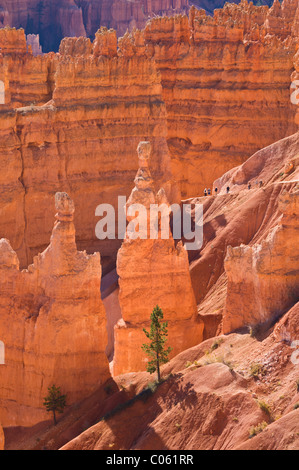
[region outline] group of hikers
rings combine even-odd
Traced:
[[[211,196],[212,193],[210,188],[205,188],[204,191],[204,196]],[[257,185],[261,188],[263,185],[263,181],[256,181],[256,185]],[[229,194],[230,190],[230,188],[231,187],[227,186],[226,191],[227,194]],[[252,187],[251,183],[249,181],[248,185],[248,189],[249,191]],[[218,194],[218,190],[217,186],[214,190],[216,196]]]
[[[211,194],[211,189],[209,188],[210,189],[205,188],[204,191],[204,196],[210,196]],[[217,186],[214,190],[215,194],[216,196],[218,192],[218,190]],[[229,193],[230,189],[231,188],[227,187],[227,193]]]

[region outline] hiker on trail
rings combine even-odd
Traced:
[[[260,181],[259,184],[260,189],[263,185],[263,181]]]
[[[252,189],[251,188],[251,183],[249,181],[248,186],[248,190]]]
[[[215,191],[214,189],[216,196],[218,192],[218,188],[216,186]]]
[[[211,189],[209,187],[208,192],[209,197],[211,194]]]
[[[228,195],[229,191],[230,193],[230,189],[229,185],[226,189]]]
[[[204,192],[204,196],[207,196],[207,189],[205,187]]]

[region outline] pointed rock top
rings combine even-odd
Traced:
[[[73,215],[75,211],[75,208],[73,200],[69,197],[67,193],[61,192],[57,192],[55,195],[55,205],[57,212],[56,216],[57,220],[62,221],[72,221],[73,219]]]
[[[136,176],[134,181],[137,189],[140,190],[152,189],[153,184],[153,180],[149,168],[149,164],[151,152],[151,142],[140,142],[137,149],[139,164],[139,168]]]
[[[148,168],[151,154],[151,143],[146,141],[142,141],[144,142],[140,142],[137,149],[139,161],[139,169]]]

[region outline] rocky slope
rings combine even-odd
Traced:
[[[298,237],[298,217],[299,189],[289,193],[285,191],[280,195],[278,209],[283,215],[277,226],[273,228],[262,242],[249,246],[242,245],[234,248],[228,247],[227,255],[225,259],[225,270],[228,280],[226,304],[223,316],[223,329],[224,333],[230,332],[246,325],[252,326],[272,320],[278,317],[295,303],[299,296],[298,274],[299,254],[296,241]]]
[[[153,19],[145,28],[145,38],[161,73],[163,95],[168,115],[168,143],[172,158],[175,179],[179,182],[183,197],[190,197],[199,194],[230,167],[240,164],[256,151],[296,131],[294,120],[296,108],[290,101],[290,77],[293,72],[297,38],[292,38],[292,25],[285,12],[298,6],[298,2],[284,0],[285,9],[275,4],[270,10],[266,7],[257,8],[243,1],[240,5],[227,4],[222,10],[217,10],[212,18],[197,10],[191,8],[189,20],[183,16]],[[276,22],[279,18],[279,28]]]
[[[299,147],[298,133],[278,142],[258,152],[242,165],[230,171],[213,184],[219,189],[219,195],[193,200],[204,204],[204,243],[200,253],[190,253],[191,269],[191,277],[200,313],[206,324],[206,328],[215,334],[221,325],[226,304],[228,309],[226,319],[235,317],[236,321],[242,317],[242,321],[235,328],[261,322],[280,313],[284,313],[296,299],[298,295],[298,253],[290,241],[298,238],[298,212],[296,208],[298,196],[298,161]],[[266,284],[275,285],[277,308],[271,306],[272,290],[267,294]],[[247,263],[254,252],[251,269]],[[242,298],[241,305],[237,300],[239,294]],[[227,187],[231,188],[229,194],[225,193]],[[235,312],[232,316],[228,313],[231,309]],[[225,331],[231,331],[232,324]],[[252,189],[247,189],[250,182]],[[290,280],[290,291],[287,285]],[[289,236],[283,237],[289,231]],[[240,255],[238,266],[238,252]]]
[[[5,429],[7,446],[34,448],[59,448],[91,426],[96,426],[68,444],[66,448],[175,448],[230,449],[255,445],[262,448],[298,448],[296,425],[298,365],[292,362],[294,341],[298,339],[298,178],[299,132],[274,143],[270,143],[296,130],[295,106],[290,102],[290,81],[297,78],[298,61],[296,56],[298,2],[287,0],[282,5],[258,9],[242,1],[241,7],[228,5],[212,18],[192,9],[190,17],[158,18],[148,23],[144,32],[136,31],[118,40],[114,30],[99,29],[92,44],[89,38],[63,39],[59,53],[36,57],[27,51],[24,31],[1,29],[0,77],[6,85],[6,103],[1,110],[0,234],[8,238],[0,241],[0,331],[7,346],[7,364],[1,373],[0,420]],[[171,240],[125,240],[118,254],[119,292],[115,272],[103,288],[108,316],[109,342],[107,349],[106,314],[100,295],[102,269],[100,255],[77,252],[73,216],[73,202],[63,193],[57,197],[58,216],[49,247],[24,271],[20,270],[47,246],[53,222],[52,198],[56,191],[68,191],[75,200],[78,248],[101,252],[104,273],[111,271],[120,242],[95,240],[95,207],[102,202],[116,204],[118,195],[129,195],[138,165],[135,153],[139,140],[151,141],[153,149],[150,168],[142,162],[127,207],[135,202],[178,201],[180,196],[172,174],[185,195],[200,194],[203,186],[215,180],[211,197],[194,197],[184,202],[204,204],[204,237],[202,249],[189,252],[190,275],[186,251]],[[133,373],[115,377],[108,386],[95,388],[110,377],[105,351],[111,358],[115,349],[115,374],[145,367],[141,356],[136,355],[141,340],[140,333],[155,304],[163,302],[175,353],[194,345],[173,359],[164,369],[164,375],[173,374],[153,395],[149,390],[138,396],[150,378],[146,373]],[[70,405],[57,433],[42,423],[34,429],[30,426],[47,418],[41,404],[47,386],[55,382],[62,384]],[[250,429],[267,422],[268,430],[248,441]],[[207,128],[216,139],[203,148]],[[134,399],[118,413],[113,409],[130,399]],[[209,119],[200,114],[202,103],[209,112]],[[236,94],[242,102],[240,107],[232,105]],[[114,336],[111,329],[121,316]],[[26,432],[11,425],[27,426]],[[184,330],[183,344],[177,340]],[[246,86],[241,86],[240,69]],[[131,348],[127,347],[128,338],[133,339]],[[212,172],[213,159],[219,163]],[[201,147],[202,157],[195,158]]]
[[[123,405],[62,448],[68,450],[121,450],[125,449],[144,450],[233,450],[240,449],[263,450],[298,450],[298,401],[299,397],[296,383],[299,368],[291,363],[292,349],[289,343],[282,342],[276,336],[275,331],[261,342],[247,335],[231,335],[219,337],[215,340],[209,340],[180,354],[164,367],[164,375],[166,379],[155,391],[141,394],[137,399],[127,405]],[[118,377],[118,383],[125,387],[129,380],[139,391],[146,378],[139,374]],[[295,315],[298,323],[298,304]]]
[[[3,426],[32,426],[49,418],[43,407],[43,400],[47,393],[47,388],[55,384],[61,387],[63,393],[67,394],[67,401],[70,406],[92,393],[99,383],[104,383],[110,376],[108,362],[105,352],[107,342],[106,315],[103,303],[100,298],[101,270],[101,260],[99,252],[89,256],[84,252],[77,252],[73,220],[74,204],[65,193],[56,193],[56,220],[49,247],[36,258],[28,270],[20,271],[17,255],[11,248],[7,240],[0,239],[0,324],[1,338],[5,345],[5,365],[1,367],[0,396],[0,419]]]
[[[166,112],[162,97],[160,80],[153,60],[146,56],[143,36],[138,32],[127,40],[122,39],[118,50],[116,33],[100,30],[92,46],[89,39],[67,39],[62,42],[59,55],[50,54],[36,57],[24,52],[26,45],[23,31],[1,30],[13,43],[15,35],[20,45],[16,52],[3,54],[1,75],[8,84],[6,90],[7,99],[1,115],[1,183],[6,187],[1,197],[1,234],[9,239],[20,260],[21,266],[25,267],[32,261],[32,257],[45,248],[51,232],[53,213],[51,200],[55,191],[68,191],[76,203],[76,223],[79,248],[92,251],[101,247],[102,257],[116,256],[119,240],[102,242],[96,239],[95,228],[97,221],[95,214],[96,207],[103,202],[113,204],[117,214],[118,196],[128,196],[138,163],[132,158],[140,140],[150,137],[154,151],[152,170],[158,182],[167,186],[171,201],[171,162],[166,140],[167,135]],[[8,41],[3,39],[6,47],[10,47]]]
[[[205,204],[204,246],[200,254],[192,253],[191,273],[194,288],[198,290],[198,311],[204,323],[207,337],[224,332],[243,327],[243,334],[234,333],[210,339],[176,356],[163,370],[164,376],[172,374],[153,394],[145,392],[134,400],[110,413],[91,428],[67,444],[63,449],[143,449],[285,449],[294,450],[298,448],[298,350],[296,351],[298,337],[299,257],[296,242],[298,238],[298,168],[299,142],[298,133],[254,154],[246,163],[232,170],[215,182],[221,194],[196,200]],[[136,385],[136,392],[143,387],[145,377],[138,374],[116,377],[117,382],[124,387],[128,380]],[[134,423],[130,433],[123,431],[129,427],[127,422]],[[249,247],[238,246],[245,242]],[[228,185],[231,191],[226,194]],[[247,264],[248,254],[251,261]]]
[[[62,447],[69,450],[94,449],[116,450],[121,449],[148,449],[152,450],[169,449],[249,449],[298,450],[298,406],[299,396],[296,382],[298,378],[298,365],[293,364],[295,352],[290,339],[298,332],[298,303],[274,328],[268,331],[262,340],[246,334],[232,334],[211,339],[182,353],[171,360],[163,369],[164,383],[157,388],[153,383],[153,378],[144,372],[126,374],[115,378],[105,390],[99,389],[91,396],[74,407],[70,407],[56,427],[45,425],[39,428],[16,431],[6,430],[6,449],[20,449],[53,450]]]
[[[246,163],[232,170],[216,182],[220,195],[197,199],[205,205],[204,245],[200,253],[191,253],[191,276],[197,297],[199,318],[204,324],[207,340],[177,355],[162,371],[166,380],[155,392],[155,385],[146,391],[141,392],[152,379],[144,372],[116,376],[104,395],[103,387],[75,408],[71,407],[59,424],[59,433],[45,426],[40,430],[28,429],[17,442],[13,430],[6,430],[8,448],[57,448],[66,444],[65,449],[246,449],[298,449],[298,353],[296,347],[298,336],[298,289],[299,281],[297,243],[285,244],[285,235],[290,240],[298,239],[298,163],[299,142],[298,133],[264,149],[251,157]],[[130,295],[122,297],[127,291],[119,295],[124,314],[128,305],[131,314]],[[229,331],[236,327],[244,327],[242,335],[234,333],[219,336],[223,330]],[[247,251],[256,255],[258,260],[247,265],[245,260]],[[230,259],[233,250],[242,255],[237,263]],[[148,272],[143,277],[139,289],[151,278]],[[228,248],[238,246],[245,242],[249,248]],[[136,323],[137,314],[128,320]],[[92,427],[81,434],[87,424]],[[275,287],[275,293],[269,283],[269,279]],[[229,315],[236,304],[238,309]],[[272,297],[276,308],[272,310]],[[288,282],[292,287],[288,294]],[[231,192],[226,194],[228,184]],[[267,286],[263,291],[258,286]],[[169,318],[170,328],[173,319]]]

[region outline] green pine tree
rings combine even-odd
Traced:
[[[52,387],[48,387],[48,393],[47,397],[44,398],[44,402],[43,404],[46,408],[47,412],[52,412],[53,414],[54,425],[56,426],[57,422],[56,416],[56,412],[61,413],[63,413],[64,409],[66,405],[66,395],[63,395],[60,390],[60,387],[56,387],[55,385],[50,386]]]
[[[168,332],[167,328],[168,326],[168,322],[161,323],[161,320],[163,320],[163,313],[161,308],[157,305],[153,310],[151,317],[151,322],[150,333],[144,329],[143,330],[146,336],[150,341],[150,343],[141,345],[144,352],[149,356],[151,360],[147,363],[147,371],[151,374],[157,371],[158,381],[159,383],[161,381],[160,366],[168,362],[169,360],[168,356],[172,349],[171,347],[165,348],[165,344],[167,341]]]

